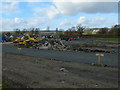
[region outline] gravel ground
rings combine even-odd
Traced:
[[[116,41],[112,41],[102,40],[94,40],[85,38],[81,38],[77,40],[66,41],[68,42],[65,41],[64,43],[71,44],[95,44],[108,45],[120,45],[120,42]]]
[[[66,61],[80,62],[89,63],[96,63],[97,65],[98,61],[98,56],[97,58],[96,53],[99,53],[97,52],[91,52],[75,51],[67,51],[51,50],[41,50],[29,48],[21,48],[20,52],[18,49],[18,47],[14,46],[12,45],[14,44],[8,44],[6,45],[2,45],[2,52],[12,53],[15,54],[19,54],[31,56],[42,58],[51,59]],[[101,64],[107,65],[110,66],[118,66],[118,54],[105,53],[103,57],[101,57]]]
[[[82,38],[78,40],[64,41],[63,39],[63,41],[66,45],[70,45],[72,48],[70,49],[81,51],[93,52],[97,52],[112,53],[117,53],[115,54],[119,53],[120,55],[120,49],[119,51],[120,43],[117,41],[108,41],[98,40],[94,40],[83,38]]]
[[[118,86],[118,68],[112,67],[94,66],[90,65],[92,64],[88,64],[73,62],[69,62],[69,59],[67,62],[63,61],[50,60],[41,58],[33,57],[22,55],[6,53],[3,53],[2,59],[3,73],[2,71],[3,83],[5,84],[12,88],[117,88]]]

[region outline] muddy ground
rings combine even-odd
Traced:
[[[70,47],[69,49],[71,50],[89,52],[99,52],[110,53],[114,53],[118,54],[116,53],[120,54],[120,50],[118,48],[120,47],[120,43],[117,41],[109,41],[99,40],[95,40],[83,38],[82,38],[78,40],[73,40],[69,41],[65,42],[67,41],[62,41],[66,44],[71,46]]]
[[[12,88],[117,88],[118,86],[118,68],[114,67],[107,67],[99,66],[88,64],[81,63],[75,62],[70,62],[51,60],[27,56],[15,54],[5,53],[3,53],[2,60],[2,74],[3,84],[7,85]]]

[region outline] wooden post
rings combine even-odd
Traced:
[[[105,55],[101,53],[99,53],[95,55],[98,56],[98,62],[99,66],[101,62],[101,58],[100,57]]]
[[[99,65],[101,61],[100,60],[100,56],[98,56],[98,63]]]

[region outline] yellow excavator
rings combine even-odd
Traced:
[[[12,42],[15,43],[16,43],[21,46],[29,47],[33,47],[37,48],[38,45],[40,40],[34,37],[30,37],[30,35],[28,34],[24,34],[26,35],[22,35],[24,36],[20,38],[19,37]]]
[[[18,44],[21,39],[20,37],[17,37],[14,41],[13,39],[13,43],[17,44],[17,42]]]

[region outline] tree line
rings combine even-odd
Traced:
[[[82,34],[86,31],[91,31],[91,29],[87,28],[86,27],[81,25],[82,24],[78,24],[80,25],[74,26],[65,31],[64,34],[62,32],[61,37],[65,36],[68,37],[66,36],[70,37],[68,36],[75,37],[79,37],[86,36]],[[98,31],[95,35],[95,36],[99,35],[98,36],[102,35],[100,36],[120,36],[120,25],[114,25],[113,27],[109,28],[105,27],[103,28],[99,28]],[[87,33],[87,35],[90,35],[90,33]],[[94,35],[93,34],[93,36],[94,36]]]
[[[78,37],[82,37],[85,30],[89,30],[89,31],[92,29],[85,28],[87,27],[80,24],[79,24],[75,26],[73,26],[71,27],[66,30],[58,30],[58,28],[56,28],[56,32],[57,34],[60,38],[65,37],[73,37],[77,38]],[[116,36],[120,36],[120,25],[118,24],[119,25],[114,25],[114,26],[110,28],[104,27],[105,28],[100,28],[98,32],[97,31],[96,35],[109,35]],[[25,33],[30,33],[28,34],[33,35],[40,36],[41,32],[40,34],[41,31],[40,28],[32,28],[28,29],[24,29],[22,30],[18,29],[14,29],[14,35],[18,36],[19,35],[23,35]],[[10,36],[12,34],[9,32],[8,31],[7,36]]]
[[[97,34],[110,35],[116,36],[120,36],[120,25],[115,25],[111,28],[109,28],[105,27],[100,29],[97,33]]]
[[[28,34],[32,36],[33,35],[39,36],[40,34],[40,29],[38,28],[32,28],[30,29],[22,29],[24,30],[16,29],[15,28],[14,33],[16,36],[23,35],[25,33],[30,33]]]

